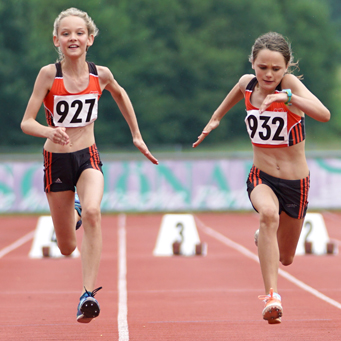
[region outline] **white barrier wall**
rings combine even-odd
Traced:
[[[252,210],[246,191],[246,180],[253,160],[229,159],[217,160],[177,160],[161,161],[157,167],[148,161],[117,161],[105,162],[103,168],[105,179],[105,187],[101,210],[114,212],[125,211],[164,211],[229,210]],[[43,191],[43,167],[41,162],[6,162],[0,164],[0,213],[9,212],[48,212],[48,207],[45,195]],[[311,189],[309,195],[309,209],[334,208],[341,209],[341,159],[334,158],[326,159],[316,159],[308,159],[311,175]]]

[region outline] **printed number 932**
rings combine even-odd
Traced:
[[[250,136],[251,140],[257,143],[262,143],[266,142],[273,141],[273,143],[283,143],[286,139],[286,127],[284,118],[280,116],[274,117],[263,115],[256,116],[252,114],[246,118]]]

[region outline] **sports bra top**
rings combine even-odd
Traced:
[[[251,96],[258,81],[255,76],[249,83],[246,88],[245,95],[245,102],[247,115],[245,121],[249,136],[253,145],[265,148],[276,148],[292,146],[301,142],[305,139],[305,119],[289,110],[288,106],[283,103],[274,102],[268,107],[266,111],[261,114],[259,112],[259,108],[254,107],[251,103]],[[277,93],[281,91],[281,84],[279,84],[274,92]]]
[[[56,63],[56,75],[52,87],[44,99],[44,105],[47,124],[51,126],[70,127],[83,127],[95,121],[98,115],[98,101],[102,93],[99,82],[97,69],[94,63],[88,62],[89,72],[89,83],[86,89],[77,93],[69,93],[66,89],[64,85],[61,63]]]

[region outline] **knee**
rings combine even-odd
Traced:
[[[96,226],[97,226],[100,221],[101,217],[100,207],[90,207],[88,208],[83,209],[82,214],[83,225],[85,223],[87,224],[85,225]]]
[[[279,224],[279,216],[278,212],[275,207],[264,207],[260,213],[260,223],[263,228],[273,228],[277,230],[277,228]]]
[[[295,255],[296,250],[294,249],[288,250],[281,250],[281,247],[280,249],[280,261],[282,265],[287,266],[291,265],[293,263]]]
[[[281,261],[282,265],[287,266],[291,265],[293,262],[294,258],[295,257],[290,255],[288,256],[282,256],[281,254],[280,259],[280,263]]]
[[[76,242],[74,243],[58,243],[58,246],[62,255],[66,256],[70,256],[74,251],[76,248]]]

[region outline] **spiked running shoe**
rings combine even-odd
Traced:
[[[86,290],[84,294],[80,297],[80,301],[77,310],[77,322],[84,323],[89,323],[92,319],[97,317],[99,315],[100,311],[100,307],[97,300],[94,298],[95,294],[103,287],[99,287],[91,292]]]
[[[258,247],[258,243],[259,233],[259,229],[255,231],[254,238],[255,245]]]
[[[77,212],[79,216],[80,218],[81,216],[82,210],[78,195],[79,194],[75,193],[75,209]],[[82,219],[81,219],[77,221],[76,226],[76,230],[78,230],[82,224]]]
[[[257,297],[265,302],[265,308],[264,308],[262,313],[263,317],[263,319],[268,321],[269,324],[276,324],[281,323],[281,319],[283,312],[283,310],[280,299],[274,297],[273,289],[271,287],[269,295],[261,295]]]

